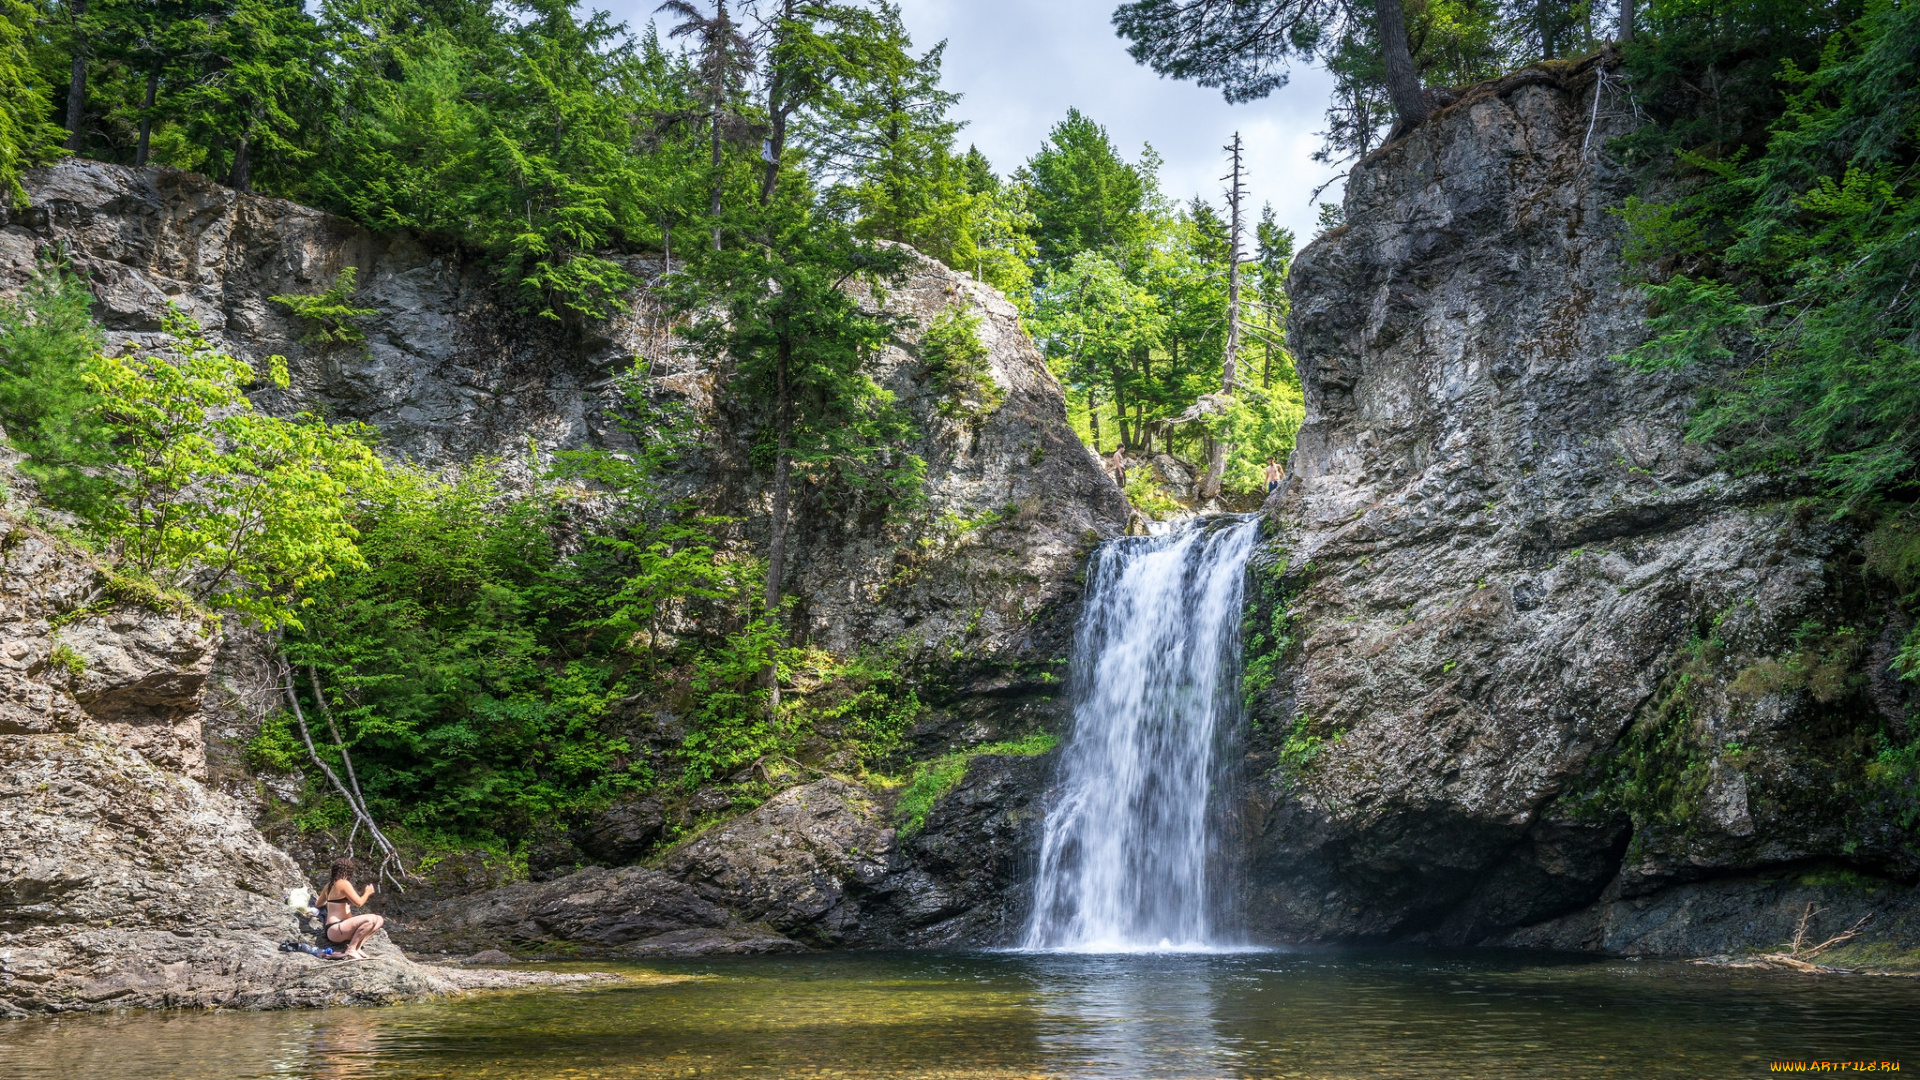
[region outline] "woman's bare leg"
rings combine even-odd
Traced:
[[[377,915],[369,914],[358,917],[362,924],[354,928],[354,934],[346,955],[358,959],[365,959],[367,955],[361,950],[365,943],[384,926],[384,917]]]

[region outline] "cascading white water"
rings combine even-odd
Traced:
[[[1110,541],[1097,551],[1090,568],[1087,599],[1072,658],[1075,699],[1074,725],[1062,758],[1059,787],[1045,822],[1032,915],[1022,944],[1025,948],[1096,952],[1201,950],[1217,947],[1210,867],[1209,802],[1219,773],[1220,745],[1236,715],[1238,655],[1244,569],[1257,541],[1258,521],[1250,518],[1192,522],[1167,535]]]

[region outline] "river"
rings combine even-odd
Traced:
[[[1920,979],[1769,974],[1697,967],[1676,961],[1628,961],[1479,950],[1458,952],[1326,951],[1217,955],[823,954],[619,968],[632,974],[680,976],[683,981],[608,985],[589,990],[500,993],[393,1007],[269,1013],[142,1013],[0,1023],[0,1075],[12,1080],[429,1080],[573,1080],[682,1077],[995,1078],[1554,1078],[1735,1077],[1768,1075],[1770,1060],[1897,1060],[1920,1069]]]

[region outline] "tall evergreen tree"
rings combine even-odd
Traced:
[[[1138,241],[1148,190],[1140,170],[1122,160],[1103,127],[1073,108],[1051,131],[1047,141],[1015,176],[1029,190],[1029,208],[1036,220],[1034,233],[1041,265],[1055,271],[1070,264],[1076,255],[1091,251],[1119,252]]]

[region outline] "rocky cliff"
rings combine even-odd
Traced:
[[[678,470],[686,492],[706,510],[738,519],[741,540],[765,541],[769,480],[750,461],[756,419],[722,392],[730,372],[682,351],[647,287],[627,297],[623,313],[605,322],[563,327],[520,315],[458,246],[366,230],[288,202],[237,193],[192,174],[71,160],[29,176],[30,206],[0,220],[0,289],[16,288],[50,251],[91,281],[113,349],[154,338],[170,304],[197,319],[219,345],[250,362],[286,355],[293,380],[287,391],[259,388],[257,405],[283,415],[306,409],[374,424],[388,454],[436,466],[492,455],[532,468],[555,449],[625,445],[605,412],[621,393],[616,380],[636,365],[653,390],[685,400],[703,423],[700,450]],[[907,276],[864,300],[902,318],[902,332],[874,361],[870,373],[911,415],[918,433],[906,449],[927,461],[925,501],[905,522],[865,512],[802,480],[787,582],[805,639],[844,654],[875,646],[901,651],[930,676],[929,712],[909,737],[914,754],[938,755],[1064,723],[1057,695],[1087,550],[1127,524],[1126,501],[1067,426],[1063,394],[1006,300],[970,277],[914,255]],[[752,950],[826,944],[986,941],[998,937],[1019,901],[1013,886],[1050,759],[985,759],[910,842],[895,839],[888,794],[824,780],[796,790],[674,852],[660,869],[595,870],[478,895],[423,898],[404,911],[408,945],[466,951],[468,944],[633,953]],[[167,745],[177,768],[203,772],[210,752],[214,784],[244,798],[258,798],[239,751],[276,698],[258,639],[235,632],[218,648],[194,638],[195,683],[76,689],[104,718],[126,705],[190,719],[194,730],[174,735],[144,723],[150,757]],[[583,861],[619,868],[651,855],[662,832],[659,804],[643,800],[582,823],[535,855],[543,878]],[[976,315],[997,402],[983,408],[949,401],[919,360],[919,328],[955,306]],[[319,293],[349,266],[357,269],[365,346],[316,346],[277,295]],[[103,656],[135,639],[118,624],[90,638]],[[640,703],[635,719],[673,737],[675,722]],[[662,267],[631,258],[627,268],[651,281]]]
[[[619,449],[627,438],[607,417],[619,375],[639,363],[654,386],[689,401],[706,426],[699,459],[681,463],[688,490],[710,511],[743,518],[746,537],[765,537],[771,480],[747,460],[756,419],[731,406],[720,391],[729,373],[679,349],[668,317],[645,287],[627,296],[619,315],[604,321],[568,326],[517,312],[482,266],[454,246],[400,232],[376,233],[287,201],[239,193],[191,173],[160,167],[137,170],[74,158],[28,175],[29,208],[0,212],[0,290],[15,290],[45,253],[59,253],[92,283],[112,348],[156,337],[170,303],[199,321],[215,342],[250,363],[278,353],[289,358],[289,389],[259,388],[256,404],[283,416],[306,409],[375,425],[389,454],[440,466],[486,456],[536,464],[553,450],[595,445]],[[1054,659],[1067,619],[1043,617],[1071,609],[1078,563],[1095,539],[1125,528],[1126,501],[1067,426],[1063,393],[1005,298],[971,278],[915,254],[907,276],[868,300],[905,319],[901,335],[872,363],[871,374],[909,411],[919,434],[905,449],[927,460],[926,504],[909,522],[883,522],[802,482],[788,589],[801,598],[806,629],[817,644],[840,652],[901,641],[986,658]],[[952,306],[975,313],[1001,404],[989,410],[941,408],[943,397],[918,360],[919,329]],[[310,331],[272,296],[321,293],[348,267],[356,268],[365,344],[327,345],[304,341]],[[658,262],[627,257],[626,267],[644,281],[658,279]]]
[[[1271,539],[1256,564],[1249,638],[1276,677],[1259,692],[1249,766],[1250,910],[1255,931],[1282,938],[1362,938],[1690,953],[1784,940],[1807,902],[1827,908],[1821,928],[1878,910],[1875,932],[1895,941],[1920,939],[1913,791],[1875,778],[1875,749],[1908,743],[1917,689],[1885,669],[1905,622],[1859,570],[1859,534],[1771,480],[1727,476],[1711,450],[1683,439],[1696,388],[1686,376],[1639,374],[1611,358],[1642,340],[1645,303],[1623,279],[1620,220],[1609,214],[1635,182],[1608,159],[1605,142],[1634,122],[1624,91],[1599,60],[1537,68],[1477,89],[1352,170],[1342,226],[1317,239],[1293,264],[1293,332],[1308,408],[1286,487],[1269,502]]]

